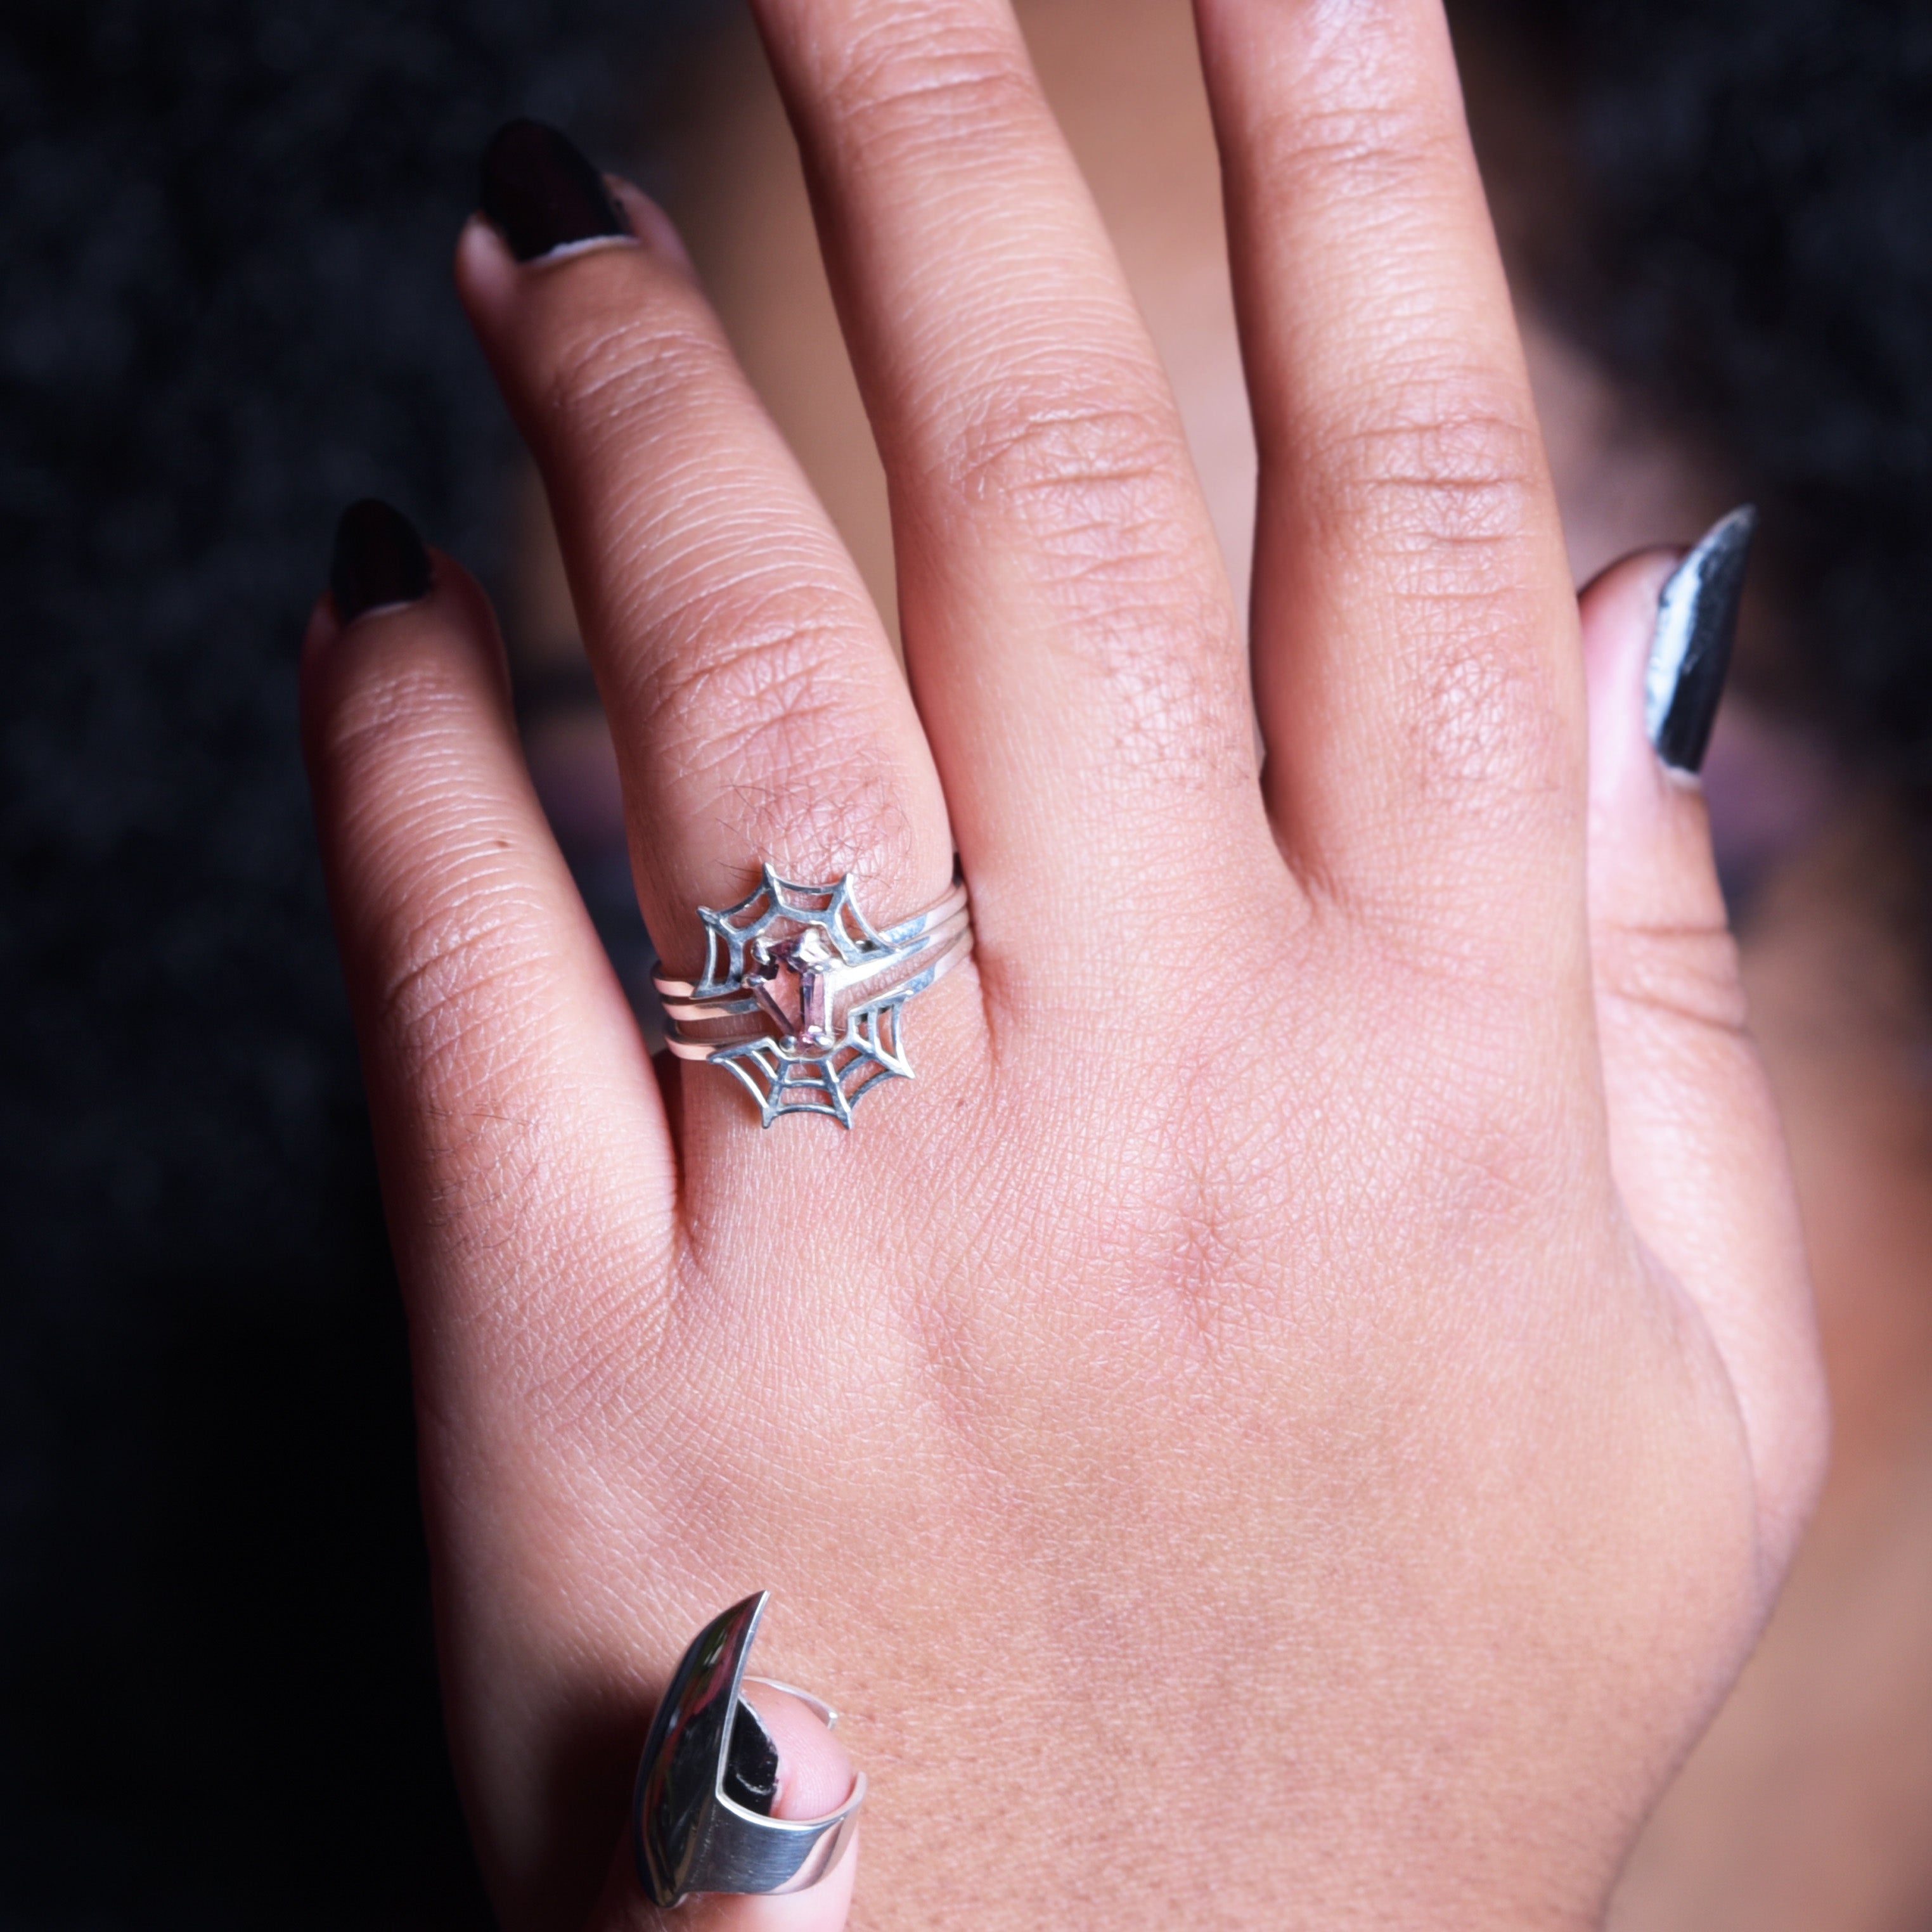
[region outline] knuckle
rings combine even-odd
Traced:
[[[960,426],[950,457],[953,490],[967,501],[1007,508],[1028,524],[1054,530],[1144,530],[1157,508],[1174,496],[1172,476],[1180,453],[1179,431],[1169,412],[1149,402],[1114,400],[1140,386],[1133,372],[1088,367],[993,388],[980,399]]]
[[[1402,100],[1370,104],[1355,98],[1330,108],[1310,105],[1303,98],[1279,107],[1261,124],[1256,146],[1271,193],[1286,200],[1316,194],[1344,202],[1378,227],[1413,206],[1418,195],[1433,197],[1443,169],[1462,161],[1461,149],[1453,128]]]
[[[389,1076],[407,1082],[413,1128],[409,1142],[427,1219],[472,1252],[515,1246],[525,1222],[541,1220],[559,1184],[556,1149],[568,1108],[544,1075],[546,1038],[559,1026],[557,988],[550,946],[537,908],[500,880],[477,886],[488,874],[474,862],[464,866],[440,901],[391,934],[385,968],[374,988],[370,1037],[380,1041]]]
[[[756,590],[741,582],[698,592],[679,614],[674,631],[705,640],[702,648],[667,652],[653,670],[642,704],[642,723],[648,739],[683,760],[694,756],[723,764],[754,752],[766,758],[776,782],[784,783],[802,766],[815,764],[818,742],[838,730],[831,713],[838,706],[846,681],[838,668],[845,641],[840,628],[814,613],[799,610],[799,598],[782,590]]]
[[[1386,1011],[1399,1009],[1413,1019],[1402,1037],[1390,1036],[1380,1072],[1386,1105],[1365,1117],[1359,1107],[1354,1068],[1327,1069],[1318,1096],[1354,1154],[1349,1213],[1370,1216],[1394,1247],[1438,1255],[1490,1251],[1573,1210],[1561,1198],[1574,1174],[1566,1152],[1577,1143],[1564,1082],[1540,1076],[1534,1045],[1524,1038],[1522,1000],[1508,997],[1496,975],[1478,975],[1465,961],[1394,961],[1378,941],[1355,970],[1361,1007],[1386,1031]]]
[[[729,356],[715,332],[694,318],[633,314],[620,319],[594,318],[596,326],[572,329],[554,346],[544,368],[536,400],[539,423],[576,439],[632,434],[640,418],[659,412],[668,401],[696,395],[726,377]]]
[[[401,1141],[432,1220],[466,1241],[492,1240],[508,1226],[506,1210],[530,1198],[531,1142],[556,1104],[531,1083],[544,1063],[544,1036],[560,1024],[565,992],[542,864],[532,865],[532,826],[478,765],[476,665],[418,636],[343,693],[325,722],[322,755],[332,769],[334,844],[353,887],[344,895],[342,932],[369,1076],[411,1124]]]
[[[950,487],[974,516],[989,512],[1024,532],[1034,584],[1066,619],[1053,632],[1064,649],[1106,685],[1116,708],[1123,748],[1136,765],[1158,763],[1197,777],[1203,747],[1223,745],[1237,762],[1244,750],[1244,724],[1224,716],[1233,681],[1220,674],[1238,654],[1230,612],[1191,536],[1199,515],[1178,424],[1162,401],[1132,396],[1145,383],[1139,372],[1089,367],[1046,380],[1003,386],[980,400],[956,434],[950,456]]]
[[[754,587],[743,583],[711,587],[683,612],[678,629],[709,640],[704,649],[666,652],[642,701],[644,735],[701,794],[718,799],[745,827],[755,850],[790,863],[894,867],[910,859],[914,843],[903,776],[892,759],[880,754],[868,724],[874,707],[854,675],[859,658],[847,626],[792,587]],[[860,745],[872,755],[854,756]]]
[[[1492,836],[1526,836],[1546,818],[1555,800],[1570,794],[1580,810],[1580,754],[1554,702],[1547,674],[1537,659],[1541,643],[1515,595],[1469,598],[1446,619],[1440,602],[1432,609],[1433,633],[1423,632],[1433,661],[1414,686],[1408,729],[1420,790],[1425,800],[1454,808],[1466,832],[1480,822]]]
[[[1642,1016],[1739,1040],[1748,1035],[1748,1014],[1736,944],[1727,928],[1703,923],[1669,926],[1620,921],[1600,923],[1592,934],[1593,974],[1600,1000]]]
[[[549,1136],[536,1115],[507,1113],[500,1097],[493,1107],[472,1102],[424,1109],[419,1153],[424,1166],[421,1198],[424,1223],[443,1234],[457,1252],[475,1259],[487,1256],[514,1274],[520,1255],[544,1250],[545,1232],[568,1190]]]
[[[506,694],[486,686],[487,668],[465,653],[444,649],[447,639],[421,636],[382,641],[394,650],[365,656],[349,687],[337,693],[313,728],[312,742],[319,770],[326,773],[336,839],[344,840],[412,904],[418,902],[423,874],[422,827],[462,827],[467,844],[440,831],[433,845],[436,876],[476,863],[488,874],[488,852],[505,849],[493,836],[500,831],[514,836],[514,826],[478,775],[478,747],[509,726],[507,718],[492,718]]]
[[[546,1002],[532,999],[541,975],[533,970],[535,908],[520,904],[502,882],[490,880],[482,854],[444,855],[448,867],[442,890],[430,904],[393,929],[380,947],[384,964],[376,985],[374,1016],[377,1030],[404,1064],[419,1068],[453,1066],[458,1052],[472,1053],[485,1040],[496,1046],[532,1023]]]
[[[1516,1018],[1516,1005],[1490,995],[1471,998],[1468,987],[1425,984],[1411,977],[1417,1008],[1440,1016],[1438,1030],[1450,1043],[1419,1046],[1402,1070],[1408,1088],[1410,1129],[1397,1138],[1398,1187],[1431,1228],[1431,1244],[1447,1237],[1451,1248],[1474,1249],[1568,1220],[1575,1205],[1564,1197],[1576,1180],[1568,1152],[1578,1144],[1574,1106],[1564,1082],[1540,1076],[1533,1045],[1526,1041]]]
[[[454,688],[445,666],[433,657],[418,652],[390,654],[338,694],[321,722],[320,742],[325,760],[333,770],[354,779],[379,769],[460,722],[458,714],[470,709],[467,700]]]
[[[1016,44],[976,23],[920,19],[908,9],[872,29],[856,34],[824,89],[825,107],[858,163],[875,164],[888,156],[898,164],[921,150],[940,150],[956,165],[959,142],[1038,115],[1038,89]]]
[[[1506,1112],[1493,1106],[1444,1108],[1436,1116],[1424,1163],[1431,1183],[1425,1196],[1432,1202],[1438,1229],[1456,1247],[1475,1250],[1546,1225],[1552,1209],[1560,1210],[1558,1169],[1548,1154],[1552,1139],[1520,1112]]]
[[[1550,596],[1542,547],[1546,487],[1539,434],[1516,398],[1495,379],[1474,374],[1388,386],[1371,419],[1340,434],[1333,442],[1333,509],[1374,563],[1400,647],[1413,657],[1418,674],[1404,682],[1413,765],[1430,796],[1515,822],[1523,811],[1540,812],[1577,782],[1576,746],[1559,700],[1551,646],[1563,616]]]
[[[1413,589],[1423,593],[1452,565],[1459,592],[1466,593],[1468,572],[1490,551],[1511,548],[1528,528],[1545,482],[1540,434],[1513,388],[1485,372],[1436,374],[1404,380],[1378,370],[1376,400],[1358,424],[1343,426],[1330,445],[1333,477],[1352,520],[1360,522],[1382,554],[1414,560]],[[1498,581],[1508,580],[1510,560],[1499,558],[1494,566]]]

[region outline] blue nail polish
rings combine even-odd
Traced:
[[[1664,763],[1677,770],[1694,773],[1702,766],[1729,668],[1750,546],[1757,523],[1756,511],[1748,505],[1725,516],[1702,538],[1668,580],[1660,596],[1646,676],[1645,720],[1647,736]]]

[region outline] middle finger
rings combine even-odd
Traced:
[[[1282,879],[1261,811],[1244,655],[1224,568],[1165,376],[1090,198],[1043,99],[1006,0],[756,0],[755,9],[802,146],[834,288],[890,484],[906,658],[974,889],[982,947],[1006,931],[1026,933],[1030,959],[1047,957],[1070,897],[1104,892],[1110,908],[1159,913],[1235,838]]]

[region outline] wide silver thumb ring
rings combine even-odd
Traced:
[[[806,1889],[829,1874],[838,1862],[866,1794],[862,1774],[839,1809],[820,1818],[794,1821],[768,1815],[775,1790],[776,1753],[754,1712],[741,1702],[741,1680],[769,1593],[760,1592],[723,1612],[701,1630],[685,1653],[658,1706],[642,1755],[633,1796],[632,1835],[634,1863],[641,1886],[656,1905],[670,1908],[693,1892],[777,1894]],[[830,1725],[836,1715],[808,1694],[794,1691]]]

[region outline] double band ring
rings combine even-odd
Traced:
[[[768,1595],[762,1592],[723,1612],[701,1630],[687,1650],[656,1712],[640,1763],[632,1806],[632,1847],[638,1880],[654,1904],[668,1909],[694,1892],[771,1894],[802,1891],[823,1879],[837,1864],[866,1794],[862,1773],[838,1810],[814,1820],[778,1820],[768,1815],[776,1788],[776,1754],[761,1722],[740,1695],[746,1664]],[[837,1716],[818,1700],[786,1685],[773,1685],[806,1702],[830,1726]]]
[[[790,1112],[827,1114],[849,1129],[856,1100],[883,1080],[914,1076],[903,1043],[905,1005],[970,954],[973,936],[965,886],[959,880],[933,906],[882,932],[874,929],[859,908],[850,874],[826,886],[782,880],[766,863],[758,888],[728,909],[698,908],[708,944],[704,975],[695,982],[657,976],[670,1051],[682,1059],[712,1062],[737,1077],[759,1104],[763,1126]]]

